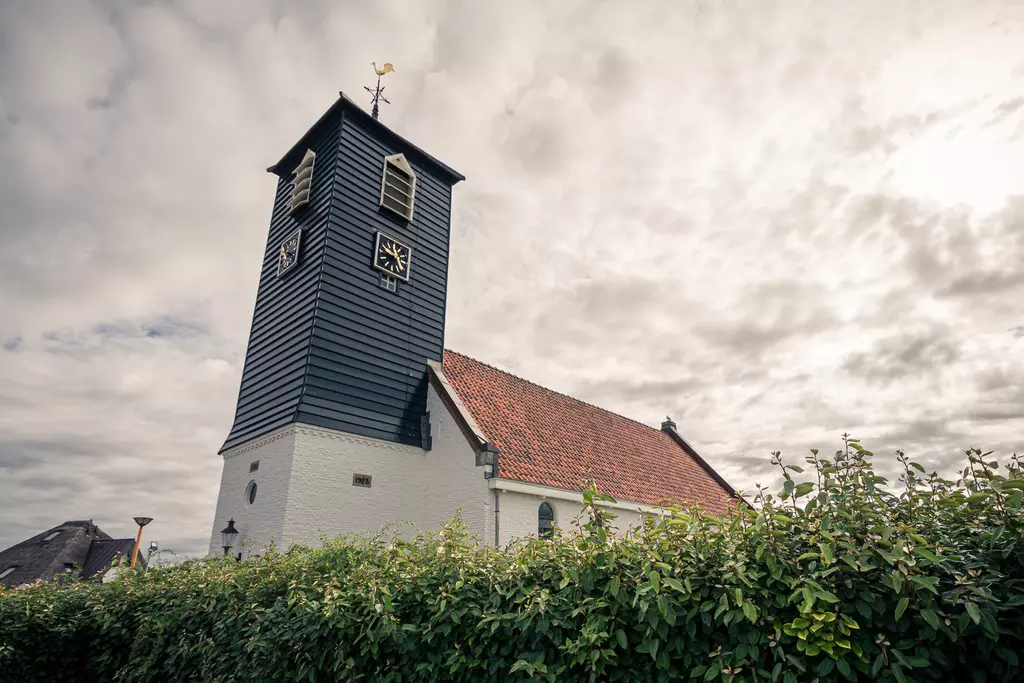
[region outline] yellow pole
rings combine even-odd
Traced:
[[[132,558],[130,565],[130,570],[134,570],[136,563],[143,530],[143,526],[140,526],[134,548]]]

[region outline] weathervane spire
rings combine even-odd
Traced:
[[[378,105],[379,101],[390,104],[390,103],[383,95],[384,87],[381,86],[381,77],[394,70],[392,63],[385,63],[382,69],[378,69],[375,62],[371,62],[377,77],[377,84],[375,89],[371,89],[368,85],[363,87],[373,96],[372,102],[373,106],[372,111],[372,116],[374,120],[378,119],[379,107]]]

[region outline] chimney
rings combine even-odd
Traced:
[[[666,420],[662,422],[661,427],[661,431],[668,433],[674,432],[678,426],[676,424],[670,417],[666,416]]]

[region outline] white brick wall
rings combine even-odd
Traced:
[[[281,551],[293,543],[320,546],[321,537],[380,530],[387,522],[411,522],[423,529],[434,529],[460,510],[469,532],[486,543],[494,543],[494,487],[513,486],[524,490],[500,490],[500,546],[518,537],[537,534],[539,504],[547,502],[554,508],[556,524],[566,530],[584,509],[579,493],[494,479],[489,485],[483,474],[491,468],[475,466],[475,453],[431,385],[428,396],[433,442],[431,451],[302,424],[290,425],[226,453],[220,493],[211,538],[210,553],[221,553],[220,531],[232,517],[241,533],[234,552],[260,553],[272,539]],[[612,527],[620,532],[640,525],[640,509],[624,504],[609,509],[618,516]],[[353,474],[371,475],[372,487],[365,488],[352,485]],[[251,480],[258,485],[256,501],[249,506],[246,493]],[[249,474],[250,462],[260,460],[258,471]],[[410,536],[414,531],[406,526],[403,535]]]
[[[277,540],[281,538],[284,525],[284,506],[280,503],[287,499],[296,435],[292,424],[247,444],[232,449],[224,454],[224,467],[210,544],[210,554],[222,553],[220,531],[226,526],[229,519],[233,518],[240,533],[233,552],[256,552],[273,537]],[[257,485],[257,496],[254,504],[249,505],[247,495],[248,484],[253,480]],[[250,464],[259,459],[259,469],[250,474]]]
[[[461,506],[461,515],[470,533],[479,537],[484,543],[493,543],[494,533],[494,493],[488,489],[485,473],[491,470],[490,466],[475,466],[476,453],[466,439],[454,417],[449,413],[437,392],[430,385],[427,404],[431,419],[432,451],[427,454],[424,476],[424,488],[431,491],[431,495],[424,500],[423,523],[435,526],[452,517]]]
[[[320,546],[322,533],[330,537],[353,532],[378,531],[386,522],[419,521],[415,504],[417,496],[412,495],[423,454],[419,448],[298,424],[296,448],[286,509],[283,538],[288,542]],[[353,486],[352,481],[355,473],[372,476],[371,488]]]
[[[500,491],[500,544],[505,545],[518,537],[538,534],[538,510],[541,503],[546,502],[553,508],[555,515],[555,524],[565,532],[570,530],[574,521],[582,515],[581,522],[587,522],[587,516],[583,513],[584,507],[582,503],[546,495],[543,487],[537,487],[538,494],[530,494],[513,491]],[[615,531],[625,531],[632,527],[639,527],[642,515],[638,510],[616,509],[609,508],[608,511],[618,516],[611,525]]]
[[[430,530],[454,516],[459,508],[470,533],[493,543],[493,496],[484,477],[485,467],[475,466],[475,453],[431,386],[428,395],[433,440],[432,451],[300,424],[288,426],[276,433],[227,452],[210,548],[211,553],[221,552],[219,531],[231,516],[235,518],[244,554],[259,553],[272,538],[281,551],[292,543],[319,546],[322,533],[331,538],[345,533],[376,531],[388,522],[410,522]],[[256,502],[249,506],[245,494],[251,478],[258,484]],[[355,473],[372,476],[371,488],[352,486]],[[249,462],[260,459],[260,469],[250,477]]]

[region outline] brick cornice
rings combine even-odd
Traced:
[[[279,428],[266,435],[260,437],[231,448],[222,453],[222,457],[226,460],[246,452],[251,451],[295,433],[296,429],[296,424],[290,424]]]
[[[299,434],[349,442],[384,449],[414,454],[424,454],[423,450],[419,447],[385,441],[302,423],[293,423],[279,428],[271,433],[236,446],[224,452],[222,456],[225,460],[259,448],[290,435]]]
[[[296,433],[330,439],[344,441],[389,450],[393,450],[413,454],[423,454],[426,452],[418,447],[355,435],[312,425],[300,423],[292,425]]]

